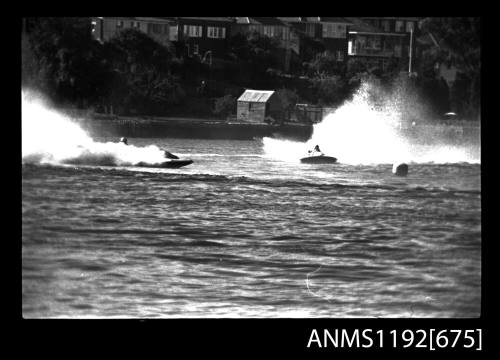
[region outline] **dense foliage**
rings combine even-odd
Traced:
[[[22,69],[22,82],[38,88],[47,94],[57,103],[72,103],[84,106],[97,102],[106,92],[110,73],[104,60],[101,45],[92,39],[90,23],[87,18],[38,18],[30,22],[32,27],[29,36],[22,39],[23,58]]]
[[[428,67],[436,63],[444,63],[457,68],[457,78],[449,92],[450,109],[467,117],[477,117],[480,113],[480,89],[481,65],[480,20],[476,17],[462,17],[442,18],[433,17],[425,19],[422,23],[423,30],[432,34],[438,43],[438,47],[431,47],[423,53],[424,65],[428,66],[422,70],[428,73]],[[433,91],[444,92],[442,81]]]

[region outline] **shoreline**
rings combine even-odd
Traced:
[[[126,116],[111,116],[98,114],[84,120],[80,124],[94,136],[159,137],[165,137],[209,139],[250,140],[255,138],[270,137],[306,141],[312,136],[313,125],[287,122],[279,125],[272,125],[264,123],[249,123],[202,118],[160,117]]]
[[[251,140],[265,137],[306,142],[313,136],[313,124],[308,124],[293,122],[284,122],[280,124],[254,123],[242,122],[212,118],[177,117],[135,116],[123,116],[100,114],[87,114],[87,116],[76,116],[80,125],[93,136],[128,137],[173,138],[245,140]],[[428,137],[443,135],[456,140],[462,140],[480,137],[481,126],[478,122],[451,120],[437,121],[421,122],[414,127],[410,126],[403,126],[400,130],[410,136],[421,135]]]

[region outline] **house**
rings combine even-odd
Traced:
[[[366,23],[370,25],[375,27],[384,32],[409,33],[412,31],[418,35],[419,30],[418,23],[421,18],[415,17],[361,17],[360,19]]]
[[[326,51],[332,53],[339,62],[343,62],[347,61],[347,53],[348,49],[347,42],[347,30],[351,22],[342,17],[278,17],[278,19],[288,24],[290,24],[295,31],[303,36],[302,41],[305,37],[320,41],[323,45]],[[299,48],[303,48],[302,44]]]
[[[290,67],[291,57],[300,53],[300,45],[298,36],[292,29],[291,25],[280,20],[280,19],[273,17],[236,17],[236,21],[232,26],[232,30],[233,34],[241,33],[249,35],[255,32],[269,37],[274,38],[278,41],[278,47],[283,50],[282,57],[284,70],[288,71]]]
[[[134,28],[144,32],[162,44],[166,44],[170,42],[182,43],[184,45],[179,55],[194,56],[210,60],[214,57],[223,57],[227,49],[227,40],[230,34],[230,24],[235,20],[225,17],[96,17],[92,19],[92,32],[95,38],[102,42],[107,41],[123,29]]]
[[[92,25],[92,34],[97,41],[104,42],[108,41],[123,29],[134,28],[143,32],[162,44],[167,44],[168,42],[177,40],[177,24],[174,18],[142,17],[93,17],[91,21]]]
[[[275,91],[253,90],[248,89],[237,99],[237,119],[242,122],[261,123],[270,118],[277,120],[281,120],[283,117],[283,111],[281,102]]]
[[[385,70],[391,62],[396,64],[402,69],[408,69],[409,58],[410,52],[409,48],[410,46],[412,29],[410,28],[410,32],[406,32],[406,28],[397,27],[396,31],[391,31],[392,27],[387,27],[383,29],[370,24],[358,18],[351,18],[347,18],[352,24],[349,26],[348,35],[348,52],[349,60],[354,59],[361,59],[370,66],[377,66]],[[398,23],[395,20],[394,24]]]
[[[185,44],[184,54],[188,56],[198,56],[202,59],[208,59],[211,63],[211,58],[223,58],[228,49],[228,40],[231,35],[231,24],[234,23],[234,19],[229,17],[177,17],[176,19],[178,26],[178,41]]]
[[[339,17],[306,17],[306,34],[314,35],[315,38],[320,38],[325,47],[325,50],[330,52],[335,55],[336,61],[343,62],[347,61],[348,47],[348,27],[353,24],[345,18]]]

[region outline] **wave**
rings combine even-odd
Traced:
[[[264,179],[247,176],[238,176],[203,173],[178,173],[162,172],[136,171],[129,168],[107,167],[97,167],[87,166],[79,167],[49,164],[22,164],[23,178],[27,178],[32,173],[39,177],[43,172],[72,175],[84,173],[93,173],[106,172],[113,175],[120,175],[126,177],[132,176],[137,180],[158,181],[164,183],[180,183],[184,184],[195,183],[213,184],[218,183],[237,184],[243,186],[261,186],[263,191],[272,191],[284,188],[291,189],[303,189],[323,191],[351,190],[355,191],[364,190],[391,192],[397,194],[414,195],[450,193],[450,195],[457,194],[465,194],[480,195],[482,190],[459,189],[451,186],[445,187],[414,185],[404,183],[354,183],[350,184],[316,180],[312,181],[281,178]]]

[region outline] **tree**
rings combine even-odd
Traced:
[[[229,94],[228,95],[215,99],[215,106],[213,112],[216,116],[217,115],[224,117],[234,114],[237,102],[235,97]]]
[[[178,104],[185,95],[183,90],[170,74],[170,67],[173,57],[172,48],[162,45],[147,35],[136,29],[125,29],[119,33],[106,44],[106,51],[115,71],[115,87],[113,92],[117,92],[120,96],[111,96],[115,106],[125,109],[138,111],[145,114],[161,114],[171,105]]]
[[[296,91],[284,88],[280,89],[276,92],[277,95],[280,99],[282,106],[285,111],[292,111],[299,100],[299,97]]]
[[[439,62],[447,61],[452,65],[456,67],[459,74],[457,77],[457,83],[453,85],[451,102],[460,106],[463,115],[477,115],[480,111],[480,83],[481,61],[480,30],[480,18],[472,17],[435,18],[434,17],[424,19],[421,25],[423,30],[433,35],[439,44],[439,48],[425,53],[426,61]]]
[[[102,58],[100,52],[100,45],[92,38],[90,18],[71,17],[67,18],[46,18],[30,18],[31,29],[29,36],[29,44],[37,70],[36,75],[32,73],[36,78],[29,81],[57,102],[68,102],[84,106],[89,103],[97,103],[106,91],[108,78],[111,73]],[[28,52],[23,52],[23,55],[28,55]]]
[[[338,105],[346,99],[345,82],[342,77],[338,76],[328,76],[330,77],[318,78],[313,80],[313,86],[319,105],[330,106]]]
[[[307,63],[311,61],[319,54],[324,53],[325,49],[324,44],[317,40],[305,34],[300,33],[300,55],[303,61]]]
[[[246,35],[239,33],[233,36],[229,40],[229,53],[228,57],[237,62],[240,69],[237,80],[244,86],[253,87],[258,87],[262,88],[268,86],[272,83],[271,74],[268,70],[279,67],[281,63],[280,59],[283,54],[283,50],[279,48],[277,39],[268,37],[255,32]]]
[[[312,77],[317,77],[322,78],[332,76],[340,75],[344,73],[345,69],[344,63],[338,61],[333,53],[327,51],[316,55],[316,56],[313,60],[306,64],[308,71],[308,75]]]

